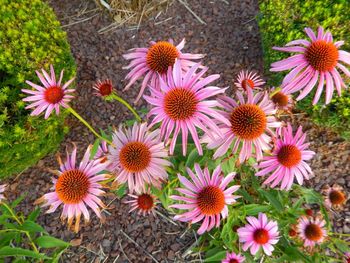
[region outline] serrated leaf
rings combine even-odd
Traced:
[[[35,241],[36,244],[43,248],[47,248],[62,247],[66,247],[70,246],[70,244],[66,242],[56,238],[49,236],[42,236],[38,238]]]

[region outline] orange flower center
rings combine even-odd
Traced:
[[[112,84],[108,82],[105,82],[101,83],[98,87],[99,91],[102,96],[107,96],[111,94],[113,89],[112,85],[110,85]]]
[[[199,193],[197,197],[197,204],[202,214],[207,215],[215,215],[221,213],[225,205],[225,197],[223,192],[219,187],[215,186],[207,186],[202,189]]]
[[[266,244],[269,240],[269,234],[267,230],[265,229],[256,229],[253,235],[253,238],[255,242],[261,245]]]
[[[273,98],[271,98],[274,104],[281,107],[284,107],[288,105],[288,100],[289,100],[288,96],[283,93],[283,92],[280,91],[278,92],[271,97]]]
[[[88,193],[90,183],[86,174],[78,169],[68,170],[62,173],[59,177],[56,184],[55,190],[60,200],[65,204],[76,204],[81,202],[85,198]]]
[[[310,224],[306,226],[305,231],[305,236],[310,240],[315,242],[320,240],[321,239],[323,235],[322,230],[318,225],[311,223]]]
[[[249,88],[254,89],[255,86],[253,81],[250,79],[244,79],[241,84],[242,86],[245,90],[249,87]]]
[[[164,41],[160,41],[155,44],[149,48],[149,49],[146,56],[146,62],[149,67],[154,71],[158,72],[159,73],[166,73],[168,69],[169,66],[173,66],[175,62],[175,59],[179,57],[179,53],[175,46],[168,42]]]
[[[63,98],[64,96],[64,92],[62,88],[58,86],[52,86],[48,88],[44,91],[44,97],[47,102],[51,104],[55,104],[60,102]]]
[[[301,159],[301,151],[294,145],[286,145],[282,146],[277,154],[277,158],[279,162],[280,163],[284,166],[288,168],[294,167],[295,166],[300,163]]]
[[[164,108],[165,112],[171,119],[176,120],[185,120],[193,116],[196,111],[197,106],[198,102],[193,91],[181,88],[174,88],[168,92],[165,96],[164,101]]]
[[[289,231],[289,235],[290,237],[294,237],[298,234],[297,233],[294,229],[290,229]]]
[[[123,167],[130,172],[139,172],[145,169],[149,164],[151,160],[151,154],[148,147],[143,143],[141,142],[130,142],[125,145],[122,148],[119,155],[119,159],[122,166]]]
[[[152,196],[148,194],[144,193],[144,194],[139,195],[137,200],[138,208],[141,210],[146,211],[146,212],[151,210],[154,206],[154,200]]]
[[[237,259],[230,259],[229,263],[239,263]]]
[[[252,104],[243,104],[234,109],[231,114],[230,118],[231,128],[233,133],[242,139],[248,140],[252,140],[257,138],[263,134],[266,128],[267,121],[266,116],[264,112],[261,108],[256,105]]]
[[[306,59],[309,63],[315,70],[323,72],[327,71],[331,71],[336,65],[339,57],[339,53],[337,47],[332,43],[327,43],[326,41],[322,40],[318,40],[314,42],[307,48],[305,55]]]
[[[329,198],[332,204],[335,205],[340,205],[345,202],[346,199],[344,193],[340,191],[336,190],[332,190],[329,194]]]

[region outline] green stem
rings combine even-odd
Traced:
[[[99,133],[97,133],[91,125],[81,117],[81,115],[74,110],[74,109],[70,107],[66,109],[71,113],[80,121],[98,138],[105,141],[110,144],[112,144],[112,142],[111,141],[107,139],[102,137]]]
[[[111,96],[111,98],[112,98],[123,104],[125,106],[132,112],[138,122],[141,122],[142,120],[138,113],[136,111],[129,103],[117,95],[118,94],[113,93]]]
[[[350,234],[344,233],[339,233],[331,232],[328,234],[333,235],[343,236],[350,237]]]
[[[21,226],[24,224],[21,221],[13,211],[12,208],[9,207],[6,203],[2,203],[2,204],[10,213],[13,219]],[[39,251],[32,239],[29,233],[30,232],[24,231],[20,231],[22,232],[26,235],[32,247],[35,252],[39,253]]]

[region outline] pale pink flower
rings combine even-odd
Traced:
[[[293,130],[289,122],[288,126],[280,128],[277,132],[280,136],[276,138],[274,150],[270,156],[265,156],[262,162],[257,166],[260,170],[255,176],[263,176],[273,172],[263,184],[271,184],[271,188],[281,183],[281,189],[289,190],[294,182],[294,178],[296,177],[298,183],[302,186],[304,178],[309,179],[312,174],[311,168],[305,161],[311,160],[316,153],[307,149],[310,143],[305,143],[306,134],[302,132],[302,127],[300,126],[293,137]]]
[[[123,57],[128,60],[131,60],[130,64],[126,67],[123,68],[132,70],[127,75],[125,79],[130,80],[124,90],[126,90],[132,86],[139,78],[144,77],[139,94],[136,101],[140,99],[146,88],[147,84],[151,84],[152,87],[158,86],[158,80],[159,76],[165,78],[168,68],[174,66],[176,59],[180,61],[181,66],[181,70],[186,71],[196,63],[191,60],[198,60],[205,56],[201,54],[182,53],[181,51],[186,43],[184,38],[179,45],[175,46],[172,39],[169,42],[163,41],[156,42],[152,41],[150,48],[139,48],[131,49],[127,55],[126,53]]]
[[[340,97],[342,85],[345,89],[346,87],[337,69],[338,68],[350,78],[350,72],[342,63],[350,64],[350,53],[339,49],[344,43],[344,41],[338,41],[333,43],[333,38],[330,32],[324,32],[323,28],[319,26],[317,37],[313,31],[309,28],[305,28],[305,32],[311,40],[300,39],[289,42],[285,47],[273,47],[273,49],[284,52],[294,52],[299,53],[288,58],[271,64],[271,71],[281,71],[293,69],[285,76],[282,85],[286,91],[292,93],[303,90],[295,100],[300,100],[309,94],[318,82],[317,89],[313,100],[313,104],[317,103],[323,91],[325,81],[326,85],[325,104],[327,104],[331,101],[335,87]]]
[[[5,184],[1,185],[0,186],[0,204],[4,199],[5,201],[5,197],[3,193],[4,193],[7,187],[7,185]]]
[[[36,73],[40,80],[43,86],[40,86],[31,82],[27,80],[26,83],[34,88],[36,90],[22,89],[22,93],[23,92],[31,95],[23,99],[23,101],[30,102],[32,103],[25,107],[27,109],[31,108],[35,108],[30,115],[37,116],[41,113],[46,110],[45,115],[45,120],[49,117],[52,111],[55,110],[57,115],[59,114],[60,110],[60,106],[66,108],[70,107],[66,104],[74,97],[70,93],[74,92],[74,89],[68,89],[69,85],[73,82],[74,78],[62,85],[61,84],[63,76],[63,69],[61,72],[58,82],[56,80],[54,69],[52,65],[50,65],[51,76],[50,77],[46,71],[42,69],[43,76],[37,70]]]
[[[297,228],[299,236],[304,242],[304,246],[307,247],[313,247],[317,244],[321,244],[324,240],[327,235],[325,228],[324,228],[326,224],[325,220],[324,220],[319,217],[314,217],[316,218],[311,217],[303,216],[299,218]]]
[[[241,263],[245,261],[245,257],[239,254],[237,254],[233,252],[231,253],[227,252],[226,256],[227,257],[220,262],[223,263]]]
[[[227,121],[224,117],[217,113],[216,106],[218,105],[216,101],[208,99],[218,94],[224,93],[225,89],[213,86],[206,86],[211,82],[219,78],[219,75],[211,75],[202,79],[201,78],[207,70],[206,67],[196,74],[199,64],[194,65],[188,72],[184,74],[181,69],[181,63],[178,59],[173,68],[168,70],[167,78],[167,82],[160,78],[160,90],[151,87],[151,96],[143,96],[153,107],[149,112],[149,116],[155,115],[150,125],[152,126],[160,122],[161,136],[167,143],[171,135],[173,134],[170,145],[170,154],[173,154],[177,138],[181,130],[182,140],[182,145],[183,155],[186,155],[188,135],[190,133],[195,144],[199,154],[202,156],[203,152],[197,132],[197,128],[204,131],[211,137],[213,132],[222,137],[220,130],[212,119]]]
[[[261,85],[262,87],[265,83],[257,73],[254,73],[250,71],[241,70],[237,78],[235,83],[236,87],[246,90],[248,87],[252,89],[261,89]]]
[[[139,194],[133,195],[135,194],[127,194],[132,198],[124,202],[130,204],[131,208],[129,212],[135,211],[136,209],[138,214],[142,214],[144,216],[151,213],[155,216],[155,207],[157,203],[157,199],[151,192],[149,188],[148,190]]]
[[[265,254],[269,256],[272,255],[272,251],[274,250],[273,244],[274,246],[279,240],[279,235],[277,222],[272,220],[268,221],[267,216],[263,213],[259,213],[258,218],[251,216],[249,216],[245,219],[249,222],[245,226],[238,229],[237,231],[239,238],[240,242],[244,243],[243,250],[246,251],[250,248],[250,252],[253,256],[257,253],[260,248],[262,248]]]
[[[179,215],[176,215],[174,219],[185,222],[190,222],[193,224],[203,220],[202,224],[197,232],[201,235],[205,232],[210,230],[215,227],[219,227],[221,218],[226,218],[228,214],[228,205],[235,203],[240,196],[231,195],[240,188],[239,184],[227,188],[228,184],[233,180],[235,173],[231,173],[224,177],[221,174],[221,167],[217,166],[211,176],[207,167],[203,171],[198,164],[194,164],[196,175],[187,167],[187,172],[193,182],[178,173],[178,177],[184,188],[179,188],[176,190],[186,196],[179,196],[175,195],[170,197],[174,200],[186,202],[183,204],[175,204],[170,206],[171,208],[184,209],[189,211]]]
[[[166,158],[168,157],[168,153],[160,139],[159,130],[150,131],[146,123],[141,124],[135,123],[132,128],[125,129],[121,126],[113,135],[113,145],[109,146],[109,153],[108,158],[111,163],[110,169],[117,174],[116,181],[119,183],[123,183],[128,182],[129,191],[134,192],[135,191],[139,193],[145,191],[146,184],[152,185],[160,189],[162,183],[167,179],[166,167],[172,165]]]
[[[344,188],[337,184],[335,184],[331,187],[328,185],[322,188],[322,192],[324,196],[325,202],[324,200],[325,205],[328,209],[335,208],[333,209],[339,210],[343,208],[346,203],[348,198],[347,197],[346,193],[344,190]]]
[[[270,143],[271,141],[271,136],[275,136],[274,132],[272,128],[280,127],[281,123],[277,121],[273,114],[275,114],[276,110],[267,93],[256,93],[254,96],[252,89],[248,88],[245,93],[247,94],[247,100],[245,100],[243,94],[239,91],[236,92],[237,101],[227,96],[218,97],[219,106],[225,110],[218,112],[226,118],[225,122],[218,126],[223,134],[222,138],[217,136],[213,139],[208,136],[203,136],[203,142],[208,143],[207,147],[210,149],[217,149],[214,154],[213,158],[217,158],[226,154],[233,143],[232,154],[236,153],[241,144],[241,149],[239,155],[239,162],[243,162],[252,156],[256,156],[257,160],[261,160],[263,156],[263,151],[267,151],[271,149]]]
[[[74,228],[75,232],[79,231],[80,220],[82,213],[86,223],[91,219],[87,207],[91,208],[99,218],[103,218],[100,212],[100,207],[104,208],[105,206],[99,197],[106,192],[101,190],[102,187],[100,183],[102,181],[108,179],[109,175],[101,173],[105,169],[108,164],[108,162],[101,163],[100,160],[90,160],[91,148],[91,144],[87,149],[80,164],[76,166],[76,157],[77,149],[75,146],[70,156],[67,151],[67,158],[65,162],[62,162],[60,156],[58,159],[60,165],[60,169],[54,172],[59,177],[53,179],[53,191],[44,195],[35,202],[37,204],[43,203],[42,207],[50,206],[49,210],[45,213],[53,213],[62,203],[63,209],[60,219],[64,220],[68,218],[68,226],[71,227],[74,219],[75,219],[75,224]]]

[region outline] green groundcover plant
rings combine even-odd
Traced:
[[[44,206],[47,214],[60,210],[62,221],[67,223],[69,229],[76,232],[80,231],[81,221],[90,222],[91,215],[103,219],[106,206],[103,202],[106,189],[121,197],[128,193],[123,202],[130,204],[130,212],[135,211],[145,216],[158,215],[157,206],[159,202],[174,215],[174,220],[188,223],[189,230],[195,233],[196,241],[187,252],[205,257],[204,262],[342,262],[349,259],[349,234],[335,232],[332,226],[332,218],[347,203],[348,195],[342,187],[335,184],[324,186],[320,193],[302,185],[314,175],[308,162],[317,154],[310,147],[302,127],[292,127],[291,122],[281,120],[280,115],[291,114],[295,103],[292,94],[299,100],[311,95],[313,104],[320,103],[320,96],[324,94],[324,104],[330,104],[334,91],[340,92],[346,87],[343,76],[349,74],[350,54],[342,48],[343,42],[334,40],[331,33],[319,26],[316,32],[309,28],[304,28],[308,39],[297,39],[275,49],[282,52],[292,52],[292,56],[271,64],[271,71],[290,70],[281,82],[281,88],[268,88],[257,73],[242,71],[235,82],[235,95],[231,97],[225,95],[226,88],[217,87],[212,83],[220,78],[219,74],[206,75],[208,68],[200,64],[203,54],[184,53],[185,39],[176,45],[173,41],[151,42],[150,46],[130,50],[123,58],[129,60],[126,89],[133,87],[138,80],[143,78],[137,100],[143,96],[149,106],[148,114],[141,118],[136,110],[116,93],[110,80],[97,81],[93,88],[95,93],[107,102],[120,102],[134,113],[135,118],[115,128],[97,131],[69,105],[73,97],[72,80],[62,81],[62,72],[58,77],[52,65],[38,74],[39,81],[27,82],[31,88],[22,89],[32,115],[49,119],[62,108],[66,109],[87,126],[96,137],[94,144],[87,146],[83,158],[77,159],[77,145],[68,146],[65,157],[58,156],[58,169],[53,171],[53,187],[34,203]],[[6,184],[0,187],[0,202],[6,195]],[[25,258],[30,255],[19,255]]]
[[[59,70],[64,68],[68,77],[75,75],[75,66],[66,37],[66,33],[62,31],[52,9],[45,3],[40,0],[22,0],[18,1],[0,0],[0,178],[22,171],[39,160],[48,153],[57,148],[68,128],[64,124],[66,113],[53,117],[46,121],[29,116],[28,112],[25,108],[25,104],[22,100],[23,96],[21,89],[26,87],[25,80],[35,81],[35,70],[42,67],[46,67],[53,62]]]
[[[346,0],[327,0],[323,1],[303,0],[261,0],[259,3],[260,10],[259,21],[263,46],[265,68],[266,74],[270,68],[271,63],[280,59],[287,58],[285,54],[276,51],[271,48],[274,46],[280,46],[290,41],[303,37],[303,29],[308,26],[315,28],[321,23],[325,28],[331,28],[334,39],[341,39],[345,40],[344,48],[349,50],[350,44],[350,31],[349,22],[350,2]],[[350,95],[349,91],[345,91],[341,97],[335,97],[329,105],[316,105],[310,108],[311,97],[306,98],[297,105],[300,111],[308,113],[314,122],[320,125],[331,127],[345,138],[349,139],[350,135],[349,131],[350,125]],[[284,74],[278,74],[268,74],[269,80],[269,84],[279,86]],[[349,77],[343,81],[349,83]]]

